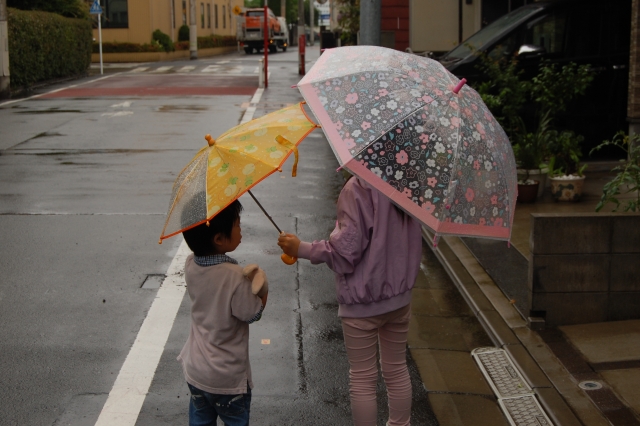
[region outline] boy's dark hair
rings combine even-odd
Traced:
[[[202,256],[214,253],[215,249],[213,243],[213,239],[216,234],[221,233],[228,238],[230,238],[234,223],[239,219],[243,207],[239,201],[235,200],[223,210],[210,220],[209,225],[203,223],[182,233],[187,244],[196,256]]]

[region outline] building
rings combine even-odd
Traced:
[[[103,10],[102,19],[102,42],[126,42],[142,44],[151,42],[152,32],[158,29],[170,36],[173,41],[178,41],[178,30],[183,25],[191,25],[190,14],[190,1],[194,2],[196,10],[196,17],[197,33],[198,37],[211,35],[236,36],[236,20],[233,11],[236,7],[243,8],[244,0],[99,0]],[[98,40],[98,32],[97,27],[94,31],[94,38]]]

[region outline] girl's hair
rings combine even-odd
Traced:
[[[215,249],[213,242],[213,238],[220,233],[230,239],[233,227],[237,220],[239,220],[243,207],[239,201],[235,200],[223,210],[209,221],[209,227],[205,222],[195,227],[183,232],[186,243],[196,256],[201,256],[214,253]]]

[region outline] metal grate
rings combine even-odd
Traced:
[[[553,426],[553,424],[541,407],[534,395],[525,395],[516,397],[499,399],[499,403],[501,407],[506,414],[513,426]]]
[[[526,382],[506,351],[502,349],[491,347],[475,348],[471,354],[497,397],[501,408],[512,426],[554,426],[538,402],[532,389]]]

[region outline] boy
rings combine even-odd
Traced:
[[[189,255],[185,264],[185,279],[191,302],[191,328],[189,337],[178,358],[182,365],[184,374],[191,393],[189,412],[189,426],[215,425],[218,415],[226,426],[249,425],[249,419],[252,383],[248,349],[249,324],[260,319],[267,300],[268,288],[266,284],[257,295],[253,293],[251,281],[243,275],[243,270],[235,260],[225,254],[234,251],[241,242],[240,214],[243,206],[236,200],[210,221],[183,232],[184,237],[193,254]],[[267,279],[257,265],[252,265],[258,270],[265,284]]]

